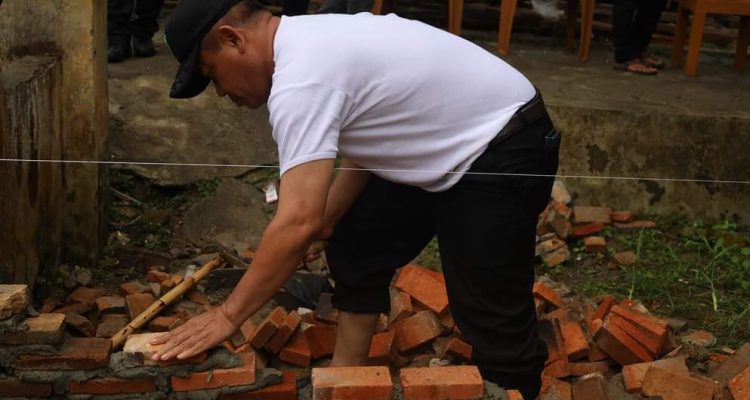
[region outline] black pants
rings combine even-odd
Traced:
[[[615,54],[615,63],[622,63],[636,59],[647,49],[659,21],[662,12],[666,4],[666,0],[615,0],[613,11],[613,26]]]
[[[362,12],[367,12],[371,11],[373,4],[373,0],[325,0],[317,12],[322,14],[327,13],[354,14]]]
[[[129,44],[131,36],[143,41],[150,40],[158,29],[157,19],[165,1],[163,0],[108,0],[108,36],[110,41],[116,40],[123,41]]]
[[[443,192],[431,193],[418,188],[390,182],[373,176],[353,206],[335,228],[327,250],[327,258],[335,282],[334,305],[341,310],[358,313],[380,313],[389,310],[389,286],[395,270],[412,261],[433,237],[437,235],[452,315],[465,338],[473,347],[473,362],[477,364],[484,378],[507,388],[516,388],[522,391],[524,398],[535,399],[541,385],[541,373],[547,357],[546,345],[537,336],[537,322],[532,295],[535,230],[538,216],[549,200],[553,178],[520,176],[467,174],[452,188]],[[469,172],[489,172],[554,175],[557,171],[560,137],[547,116],[487,150],[472,166]]]
[[[303,15],[308,13],[309,0],[284,0],[282,4],[283,9],[281,14],[288,16]]]

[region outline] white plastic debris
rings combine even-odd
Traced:
[[[275,203],[278,199],[278,192],[276,187],[276,183],[272,181],[273,182],[268,182],[263,188],[264,194],[265,192],[266,202],[269,204]]]

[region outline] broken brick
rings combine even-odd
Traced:
[[[573,219],[576,224],[595,223],[609,224],[612,222],[611,217],[612,212],[611,208],[603,207],[591,207],[577,206],[573,208]]]
[[[654,360],[653,356],[634,339],[616,325],[610,323],[609,318],[604,324],[597,336],[596,342],[600,349],[608,355],[621,366],[645,362],[650,362]]]
[[[712,399],[716,388],[714,383],[709,380],[685,375],[669,370],[657,367],[650,367],[646,373],[643,382],[641,393],[646,396],[655,397],[660,396],[662,400],[693,400]]]
[[[66,325],[71,327],[77,332],[87,337],[94,337],[96,332],[93,324],[87,318],[75,313],[69,313],[65,315],[65,321]]]
[[[148,293],[137,293],[126,296],[126,302],[128,311],[128,315],[131,320],[135,319],[138,316],[155,302],[156,298],[152,294]]]
[[[156,392],[157,388],[153,378],[120,379],[116,378],[103,378],[99,379],[92,379],[85,381],[69,381],[69,394],[95,394],[108,395],[121,394],[144,393]]]
[[[581,378],[572,384],[572,397],[577,400],[607,400],[608,398],[605,389],[605,382],[603,377],[600,373]]]
[[[571,254],[567,246],[567,245],[560,248],[549,253],[544,254],[542,257],[544,264],[548,267],[554,267],[563,263],[571,259]]]
[[[63,337],[63,326],[65,318],[64,314],[49,313],[47,314],[41,314],[37,317],[27,318],[24,322],[27,326],[29,330],[17,332],[7,332],[0,335],[0,344],[15,345],[46,344],[55,344],[60,342]]]
[[[750,365],[746,369],[737,375],[728,382],[729,387],[731,392],[735,399],[746,399],[750,398]]]
[[[165,280],[170,279],[171,281],[171,275],[165,272],[157,270],[158,269],[150,269],[147,274],[146,279],[148,282],[152,282],[159,283]]]
[[[413,311],[411,297],[406,293],[394,289],[391,294],[389,324],[392,324],[411,315]]]
[[[550,305],[555,306],[553,307],[558,308],[562,306],[562,302],[559,295],[551,288],[547,285],[542,282],[536,281],[533,286],[533,296],[543,300]]]
[[[560,211],[552,206],[542,220],[546,222],[546,227],[550,228],[556,235],[562,239],[568,238],[572,232],[572,224],[569,220],[569,211],[566,213],[560,213]]]
[[[333,355],[335,348],[337,332],[337,327],[334,325],[328,325],[322,324],[320,325],[313,325],[304,330],[304,334],[307,340],[308,345],[313,359],[317,359],[323,357]]]
[[[611,215],[611,219],[615,222],[620,222],[620,223],[633,221],[634,217],[634,216],[631,212],[627,211],[614,211]]]
[[[392,331],[388,331],[379,334],[373,335],[369,351],[368,357],[371,365],[388,365],[395,357],[398,351],[395,339],[396,332]]]
[[[240,329],[234,334],[230,340],[235,347],[240,347],[244,344],[248,343],[253,336],[256,331],[257,327],[251,319],[247,319],[240,327]]]
[[[39,310],[40,313],[51,313],[54,309],[59,307],[61,305],[60,301],[56,298],[48,298],[44,300],[43,304]]]
[[[566,242],[562,240],[555,237],[551,239],[540,242],[536,247],[535,250],[536,255],[539,256],[549,253],[566,246]]]
[[[139,293],[143,293],[150,292],[150,287],[137,281],[131,281],[133,282],[128,282],[120,285],[120,293],[125,296]]]
[[[209,371],[193,373],[186,377],[171,376],[172,391],[181,392],[214,389],[223,387],[242,386],[254,384],[256,379],[255,358],[255,353],[238,353],[243,361],[243,366],[229,369],[214,369]]]
[[[264,347],[269,351],[274,354],[278,353],[286,342],[288,341],[301,322],[301,316],[295,311],[291,311],[286,317],[284,321],[274,335],[268,341]]]
[[[472,352],[473,349],[472,346],[460,339],[454,337],[449,340],[445,349],[446,353],[460,360],[469,361],[471,360]]]
[[[666,369],[678,374],[689,376],[690,374],[685,362],[685,359],[681,357],[677,357],[673,358],[667,358],[647,363],[640,363],[627,365],[622,368],[622,377],[625,390],[629,392],[640,392],[642,387],[645,376],[648,369],[655,366],[661,368]]]
[[[565,347],[565,351],[569,360],[574,361],[587,356],[589,350],[588,339],[579,322],[574,319],[570,312],[562,309],[558,309],[548,315],[548,317],[557,318],[560,320],[561,335],[562,335]]]
[[[107,314],[103,319],[98,325],[96,331],[96,337],[103,338],[110,338],[113,336],[128,324],[128,319],[126,315],[120,314]]]
[[[311,359],[311,352],[306,338],[301,329],[298,329],[292,336],[285,346],[281,350],[279,354],[279,359],[283,361],[303,368],[309,366]]]
[[[331,324],[336,324],[338,321],[338,310],[333,307],[332,300],[332,293],[321,293],[316,307],[314,311],[314,316],[316,320]]]
[[[313,368],[312,373],[313,399],[320,400],[390,400],[393,392],[393,385],[388,367],[378,366],[371,367],[347,367]]]
[[[538,324],[538,332],[540,339],[546,343],[548,350],[548,358],[545,363],[545,374],[557,378],[565,377],[569,375],[568,357],[565,348],[564,342],[561,333],[559,319],[541,319]]]
[[[91,288],[82,286],[77,288],[67,297],[67,301],[69,304],[76,303],[83,303],[89,305],[93,305],[97,298],[101,297],[103,293],[103,290],[98,288]]]
[[[146,365],[167,366],[179,364],[199,364],[206,360],[207,356],[205,352],[199,354],[190,358],[184,359],[180,359],[174,358],[166,361],[160,360],[153,360],[152,357],[160,349],[162,345],[151,345],[150,341],[164,334],[158,333],[146,333],[144,334],[132,334],[127,337],[123,350],[123,358],[130,363],[138,365]]]
[[[728,381],[737,375],[749,366],[750,366],[750,343],[746,343],[736,351],[732,357],[722,364],[711,376],[711,378],[717,381],[722,385],[726,385]]]
[[[400,351],[404,351],[412,349],[433,339],[442,333],[442,328],[440,322],[432,311],[422,311],[394,324],[393,328],[396,332],[398,346]]]
[[[52,394],[52,385],[45,383],[27,383],[15,378],[6,378],[4,379],[0,379],[0,393],[3,397],[14,398],[50,398]]]
[[[22,354],[17,357],[15,363],[16,368],[22,370],[87,370],[101,368],[107,366],[108,364],[111,347],[111,341],[107,339],[95,338],[69,338],[62,348],[57,353],[48,355],[32,354]]]
[[[693,331],[681,337],[683,342],[684,342],[706,347],[713,346],[716,342],[716,337],[710,332],[703,330],[696,330],[698,331]]]
[[[588,252],[606,252],[607,248],[606,240],[602,237],[598,236],[589,236],[584,238],[584,250]]]
[[[603,232],[604,228],[604,224],[597,222],[595,223],[590,223],[581,225],[577,225],[573,227],[572,236],[575,238],[581,238],[589,236]]]
[[[82,303],[76,303],[74,304],[65,306],[54,310],[53,313],[63,314],[74,313],[81,314],[85,314],[92,310],[92,304]]]
[[[28,286],[20,284],[0,284],[0,320],[7,319],[14,315],[24,313],[29,304],[30,295]]]
[[[267,386],[261,389],[253,391],[229,394],[222,394],[219,398],[219,400],[297,400],[297,392],[296,377],[294,372],[284,370],[282,380],[280,383]]]
[[[446,331],[451,331],[454,329],[455,325],[455,321],[452,316],[452,314],[449,309],[444,315],[440,317],[440,321],[442,326],[444,327]]]
[[[173,316],[159,316],[150,321],[148,325],[148,329],[153,332],[163,332],[170,331],[181,325],[184,321],[177,317]]]
[[[668,321],[657,318],[648,314],[637,311],[631,308],[623,307],[617,304],[611,308],[611,313],[631,323],[630,326],[635,327],[637,334],[625,324],[618,323],[618,326],[630,334],[635,338],[646,348],[654,354],[661,353],[668,337]]]
[[[271,337],[275,334],[277,330],[283,323],[286,317],[286,313],[283,308],[277,307],[271,312],[255,331],[249,341],[254,348],[261,349]]]
[[[542,374],[542,385],[539,398],[546,400],[572,400],[572,385],[568,382],[554,378],[546,374]]]
[[[615,222],[614,225],[615,228],[621,230],[626,230],[649,229],[653,229],[657,227],[656,223],[652,221],[631,221],[633,222],[621,223]]]
[[[524,400],[522,394],[517,390],[513,389],[511,390],[507,390],[506,393],[508,400]]]
[[[598,307],[593,316],[592,315],[592,320],[598,319],[603,320],[607,315],[613,306],[617,304],[618,302],[616,298],[612,296],[605,296],[599,303]]]
[[[605,374],[609,372],[609,363],[605,361],[598,361],[596,362],[579,362],[569,363],[569,370],[571,376],[578,376],[578,377],[590,374],[600,372]]]
[[[448,308],[449,303],[443,275],[425,268],[409,264],[402,268],[396,280],[395,284],[396,288],[410,295],[414,301],[431,310],[439,316]]]
[[[421,368],[405,368],[400,371],[400,377],[404,400],[441,399],[478,399],[484,396],[484,384],[477,366],[447,366],[445,367]]]
[[[125,299],[120,296],[103,296],[96,299],[95,302],[98,311],[100,315],[107,314],[121,314],[126,312],[125,307]]]

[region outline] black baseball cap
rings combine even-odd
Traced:
[[[189,98],[202,93],[211,81],[200,72],[200,45],[204,37],[217,21],[222,17],[236,4],[243,0],[181,0],[173,10],[165,27],[164,40],[167,48],[180,64],[170,91],[170,98]]]

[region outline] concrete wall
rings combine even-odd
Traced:
[[[104,158],[107,133],[106,31],[106,1],[98,0],[5,0],[0,7],[0,30],[2,37],[0,44],[0,67],[21,56],[31,54],[53,53],[60,56],[61,72],[62,158],[70,160],[100,160]],[[67,164],[62,167],[64,213],[63,218],[66,258],[81,262],[89,262],[96,259],[104,240],[104,209],[102,191],[106,186],[106,168],[95,165],[75,165]]]
[[[551,102],[548,107],[557,126],[563,133],[560,174],[654,178],[677,178],[719,180],[750,180],[750,119],[744,118],[645,111],[612,110],[569,106]],[[605,205],[638,213],[661,214],[677,212],[712,221],[729,220],[750,226],[750,185],[668,182],[646,179],[628,180],[606,179],[569,179],[563,180],[581,205]]]
[[[13,282],[34,284],[38,272],[43,266],[58,263],[61,236],[62,206],[62,169],[60,165],[47,163],[0,163],[0,183],[2,190],[0,197],[0,282]],[[61,155],[61,69],[57,58],[46,56],[36,57],[25,57],[4,65],[0,75],[0,158],[41,159],[59,159]]]

